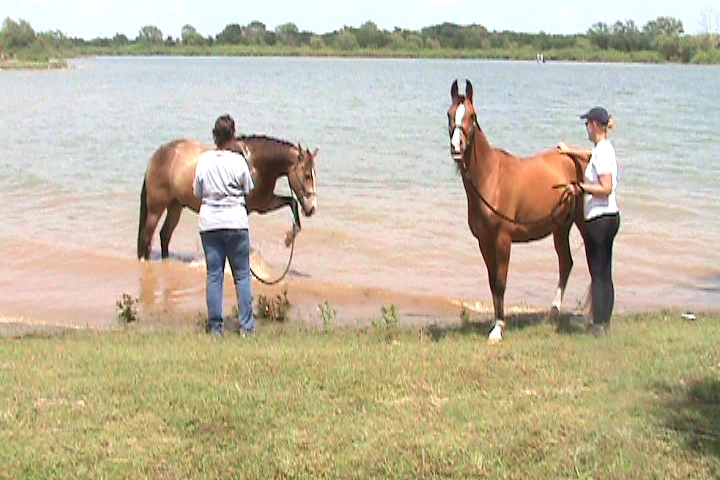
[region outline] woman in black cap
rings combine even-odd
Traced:
[[[573,148],[560,141],[557,148],[560,152],[579,157],[589,162],[584,174],[584,181],[571,186],[574,194],[583,194],[586,225],[585,247],[591,278],[592,318],[591,332],[597,336],[605,335],[608,330],[614,304],[614,287],[612,279],[612,252],[614,239],[619,229],[620,217],[616,194],[618,168],[614,149],[607,137],[614,124],[611,117],[603,107],[594,107],[581,117],[585,122],[589,140],[596,146],[591,150]]]

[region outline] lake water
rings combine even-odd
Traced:
[[[70,318],[83,324],[106,321],[124,290],[137,296],[153,269],[165,269],[162,282],[176,284],[172,295],[161,296],[167,304],[203,303],[203,281],[191,263],[181,261],[140,266],[135,257],[139,194],[145,168],[153,150],[168,141],[185,136],[211,144],[210,130],[218,114],[232,113],[241,133],[262,133],[320,149],[317,167],[319,206],[316,216],[304,220],[292,267],[296,276],[333,285],[351,285],[470,301],[491,302],[486,271],[475,240],[467,227],[465,193],[449,153],[446,113],[453,78],[472,80],[479,120],[491,143],[523,157],[554,146],[558,140],[590,148],[579,114],[599,103],[613,112],[618,127],[611,134],[620,166],[618,195],[623,214],[615,251],[616,309],[621,310],[673,307],[695,310],[720,307],[719,141],[720,73],[719,67],[442,60],[262,58],[100,58],[74,61],[67,71],[0,71],[0,201],[2,208],[0,287],[0,314],[38,318]],[[550,239],[513,247],[505,304],[548,307],[557,281],[556,257]],[[287,212],[251,217],[252,241],[272,264],[282,267],[288,253],[280,244],[291,219]],[[203,259],[194,214],[186,210],[171,243],[171,252],[185,259]],[[573,306],[583,297],[589,282],[581,238],[573,230],[572,245],[575,263],[565,303]]]

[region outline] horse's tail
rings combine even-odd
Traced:
[[[147,247],[143,239],[143,231],[148,215],[147,196],[146,179],[144,177],[141,191],[140,200],[139,225],[137,243],[137,255],[139,260],[145,257]]]

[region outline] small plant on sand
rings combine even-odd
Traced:
[[[324,300],[323,303],[319,304],[318,307],[322,321],[323,329],[325,332],[329,331],[331,327],[335,320],[338,311],[329,304],[328,300]]]
[[[386,328],[394,329],[398,328],[399,321],[398,308],[393,304],[388,306],[382,306],[381,310],[382,314],[382,318]]]
[[[463,303],[461,307],[461,310],[459,315],[461,323],[461,330],[464,331],[468,330],[470,327],[470,311],[468,307]]]
[[[277,322],[284,322],[289,319],[288,315],[291,305],[287,297],[287,289],[284,289],[282,293],[277,295],[273,298],[269,298],[264,295],[259,295],[256,305],[256,316],[261,319]]]
[[[118,310],[118,318],[121,323],[126,324],[134,323],[138,321],[137,306],[138,299],[127,293],[123,293],[121,299],[116,302],[116,306]]]
[[[208,318],[207,314],[199,312],[194,316],[194,322],[195,328],[199,331],[207,333],[209,329]]]
[[[389,305],[385,305],[381,307],[381,320],[379,321],[373,320],[372,324],[376,328],[384,332],[386,340],[390,342],[394,341],[399,332],[399,316],[397,307],[393,304]]]

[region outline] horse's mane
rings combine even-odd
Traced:
[[[265,142],[278,144],[294,148],[298,146],[286,140],[280,139],[273,137],[265,135],[242,135],[235,138],[238,140],[243,141],[250,141],[257,140]]]
[[[299,147],[288,141],[264,135],[242,135],[235,138],[239,141],[245,142],[252,151],[254,156],[256,155],[261,158],[287,157],[289,155],[294,155],[293,151]]]

